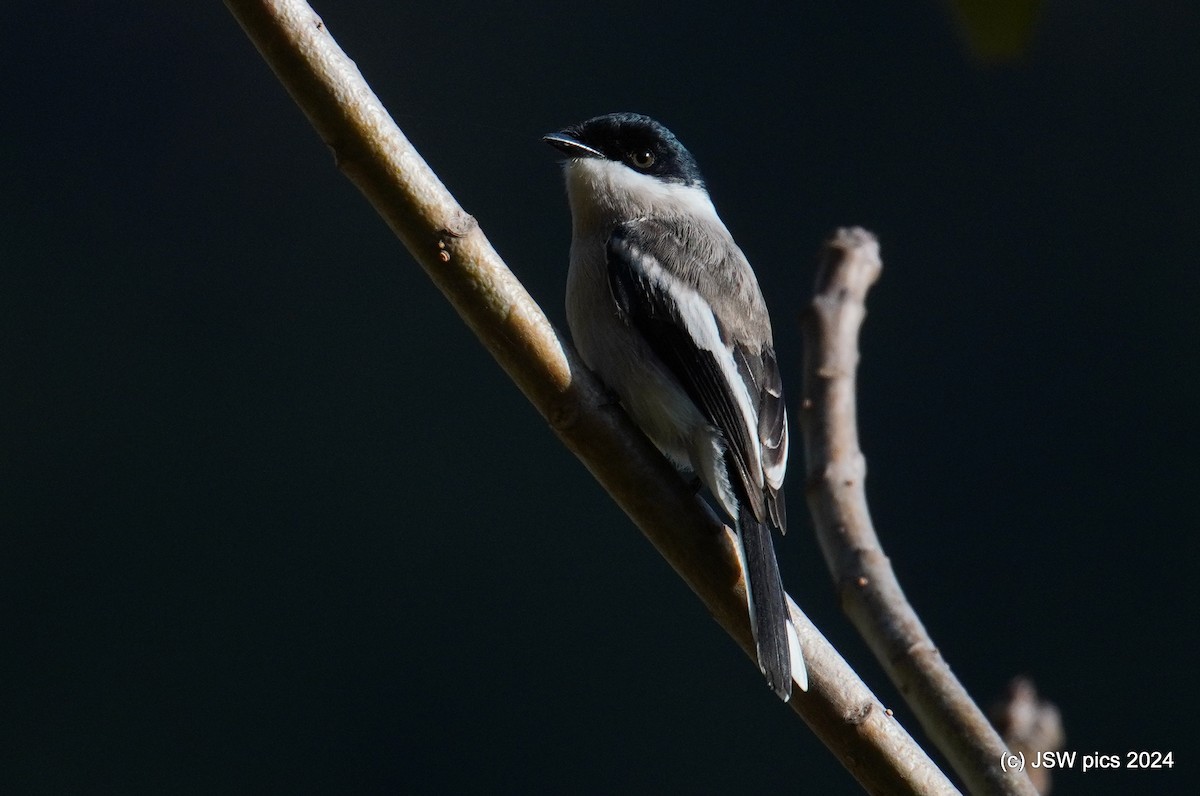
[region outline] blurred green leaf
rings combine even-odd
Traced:
[[[980,61],[999,62],[1016,60],[1024,54],[1028,47],[1041,6],[1041,0],[950,0],[961,32],[972,52]]]

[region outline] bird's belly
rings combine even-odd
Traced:
[[[568,278],[567,317],[575,345],[584,361],[618,397],[632,418],[662,453],[683,469],[694,470],[689,452],[693,448],[697,435],[710,436],[713,432],[712,427],[687,394],[638,333],[618,316],[607,283],[580,273],[580,269],[573,269]],[[588,273],[603,275],[602,269],[586,269]]]

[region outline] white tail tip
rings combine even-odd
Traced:
[[[798,636],[790,618],[787,623],[787,631],[792,677],[793,681],[802,691],[807,692],[808,688],[808,674]]]

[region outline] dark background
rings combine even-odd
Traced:
[[[220,3],[25,4],[6,12],[0,88],[0,597],[2,604],[0,783],[10,793],[586,791],[854,793],[857,789],[521,397],[350,183]],[[959,677],[985,703],[1021,672],[1062,708],[1070,751],[1174,751],[1173,771],[1061,774],[1056,793],[1195,792],[1197,297],[1200,14],[1192,3],[1046,3],[1023,58],[1001,64],[974,58],[948,8],[935,2],[795,4],[441,3],[323,2],[316,8],[406,132],[558,325],[570,228],[558,165],[539,135],[601,112],[636,109],[665,121],[696,154],[721,212],[756,267],[774,317],[785,382],[798,395],[801,344],[795,319],[809,293],[818,245],[835,225],[863,224],[880,235],[886,265],[864,330],[860,417],[874,517],[903,585]],[[788,589],[913,732],[916,724],[840,613],[803,509],[798,447],[791,480],[793,531],[778,546]]]

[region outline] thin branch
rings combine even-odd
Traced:
[[[705,604],[718,623],[754,658],[754,651],[733,537],[611,400],[493,250],[473,218],[461,209],[398,129],[349,58],[338,47],[313,10],[301,0],[225,0],[229,8],[336,157],[337,164],[371,202],[486,347],[568,447],[583,462]],[[956,793],[955,789],[793,603],[793,615],[809,666],[810,692],[796,694],[790,704],[869,792],[881,794]]]
[[[928,735],[949,760],[971,794],[1036,794],[1027,776],[1001,767],[1007,748],[944,661],[902,591],[872,525],[865,496],[866,461],[859,447],[856,423],[855,378],[859,357],[857,339],[865,313],[864,297],[881,272],[878,244],[871,234],[861,229],[844,229],[828,243],[816,281],[815,297],[804,319],[805,367],[801,421],[805,440],[809,505],[825,559],[838,589],[844,609],[913,710]]]
[[[1025,770],[1040,796],[1048,796],[1052,787],[1052,771],[1044,766],[1035,768],[1028,764],[1040,753],[1062,751],[1066,740],[1060,713],[1056,705],[1039,697],[1034,682],[1026,677],[1016,677],[1010,682],[1005,696],[989,707],[989,717],[1011,751],[1022,756],[1027,763]]]

